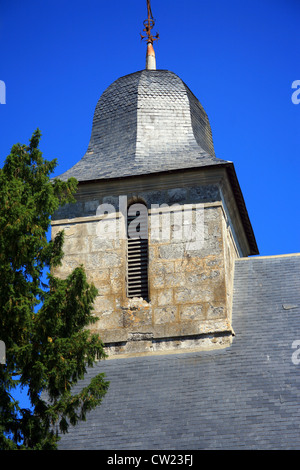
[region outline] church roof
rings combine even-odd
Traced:
[[[207,115],[199,101],[180,78],[175,74],[167,70],[143,70],[122,77],[113,82],[104,92],[97,103],[94,115],[92,130],[89,146],[83,158],[70,169],[58,177],[63,180],[73,176],[80,182],[101,179],[125,177],[167,171],[221,164],[226,161],[216,158],[213,145],[211,130]]]
[[[59,445],[59,449],[127,449],[150,450],[243,449],[300,449],[300,382],[298,345],[300,328],[300,255],[238,259],[235,264],[234,293],[232,318],[235,335],[231,347],[221,350],[139,357],[101,361],[93,368],[89,370],[85,380],[77,385],[76,390],[87,384],[91,377],[101,372],[106,373],[110,386],[101,406],[88,414],[86,422],[81,422],[67,434],[63,435]]]

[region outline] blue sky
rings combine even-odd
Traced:
[[[300,79],[299,42],[300,2],[296,0],[184,0],[152,0],[152,8],[156,23],[154,31],[159,31],[161,39],[155,45],[157,68],[171,70],[181,77],[201,102],[209,116],[217,157],[233,161],[252,223],[261,255],[272,255],[299,252],[299,212],[298,191],[300,180],[300,106],[292,103],[292,82]],[[0,31],[1,45],[0,78],[6,85],[6,105],[0,105],[0,166],[15,142],[27,143],[34,130],[39,127],[43,135],[40,146],[45,158],[58,158],[57,175],[68,169],[82,157],[89,142],[94,110],[101,93],[117,78],[145,67],[145,44],[141,42],[139,36],[146,13],[146,0],[87,0],[83,1],[55,0],[0,0]]]

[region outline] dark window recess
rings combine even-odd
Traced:
[[[130,206],[128,211],[127,226],[127,296],[131,298],[134,297],[141,297],[146,300],[148,300],[148,215],[146,206],[145,205],[141,211],[135,210],[129,210],[134,206]]]

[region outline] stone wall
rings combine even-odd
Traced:
[[[94,283],[99,292],[94,304],[95,314],[99,319],[93,327],[101,336],[110,354],[131,354],[187,348],[225,347],[230,344],[232,332],[231,325],[232,284],[234,260],[240,254],[234,240],[235,236],[228,212],[222,201],[221,188],[219,184],[194,185],[154,189],[124,192],[117,194],[103,194],[92,200],[79,195],[76,205],[62,207],[56,214],[52,224],[52,235],[63,229],[65,233],[64,257],[62,266],[54,273],[64,278],[78,265],[83,264],[90,282]],[[126,298],[127,244],[125,233],[126,204],[142,201],[147,204],[149,217],[149,260],[148,269],[149,299]],[[101,204],[111,204],[110,214],[101,216]],[[123,196],[120,207],[119,194]]]

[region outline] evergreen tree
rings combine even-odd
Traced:
[[[14,145],[0,172],[0,340],[4,341],[6,348],[6,363],[0,366],[0,449],[57,449],[58,431],[67,432],[69,424],[75,425],[80,420],[84,420],[87,412],[99,405],[109,386],[103,374],[98,375],[78,393],[72,393],[72,386],[84,376],[87,367],[93,366],[96,359],[105,358],[103,344],[98,336],[91,333],[87,327],[98,319],[93,314],[93,302],[97,294],[95,286],[88,284],[83,267],[77,267],[67,279],[59,279],[51,274],[51,269],[59,265],[63,256],[63,231],[49,242],[47,236],[52,214],[63,204],[74,202],[77,181],[72,177],[66,182],[49,179],[57,164],[56,160],[46,161],[38,148],[41,135],[38,129],[33,135],[28,146],[19,144]],[[10,394],[16,386],[26,387],[32,405],[31,409],[24,409]],[[43,273],[49,271],[46,283]]]

